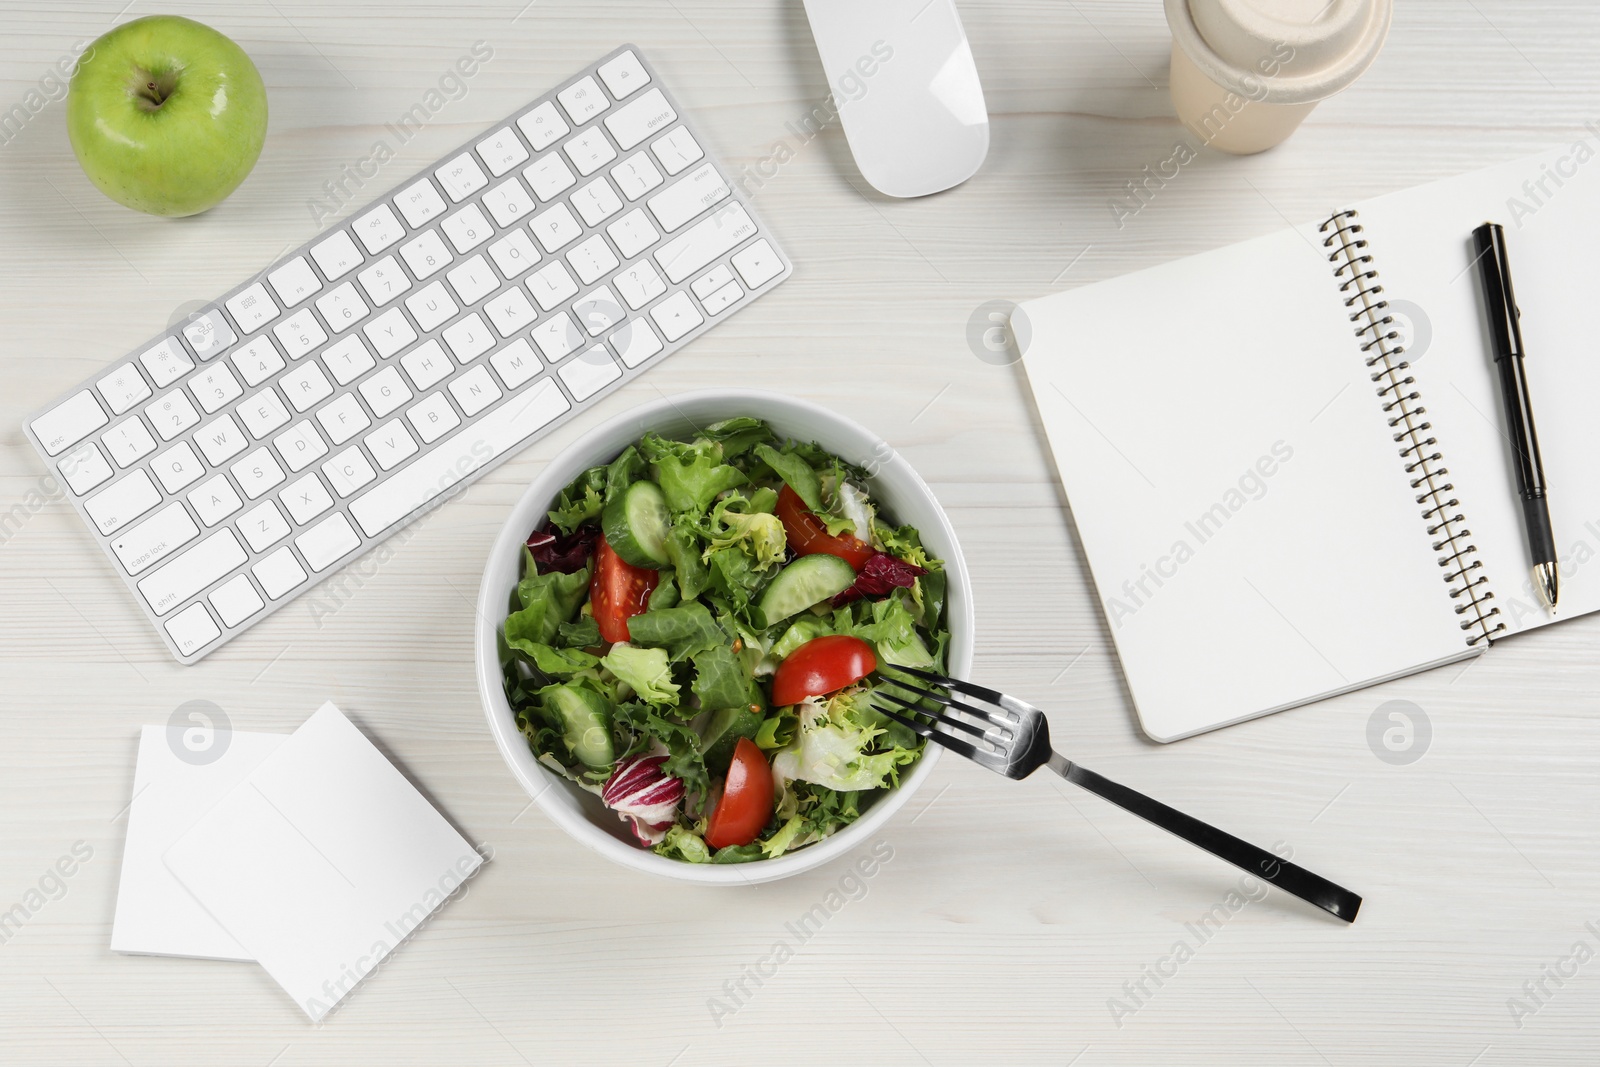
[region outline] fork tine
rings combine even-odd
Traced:
[[[930,717],[937,723],[955,728],[977,736],[985,736],[987,731],[977,725],[929,711],[895,694],[879,690],[877,694],[888,700],[892,700],[914,715],[924,715]]]
[[[886,708],[879,708],[882,713],[906,726],[919,735],[976,762],[981,762],[980,756],[988,756],[974,746],[908,717]]]
[[[893,664],[885,664],[885,669],[906,673],[939,687],[949,689],[1003,706],[1004,694],[997,691],[955,678],[937,674],[917,668]]]
[[[889,677],[883,679],[894,686],[954,710],[960,710],[983,719],[993,724],[1008,727],[1015,725],[1015,720],[1008,717],[1002,717],[994,711],[973,706],[968,704],[909,683]],[[923,710],[922,714],[931,714]],[[948,720],[955,723],[960,720]],[[884,696],[892,696],[886,692]]]

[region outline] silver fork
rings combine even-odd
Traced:
[[[877,673],[884,682],[948,709],[948,713],[931,710],[882,686],[874,694],[895,702],[908,713],[902,714],[875,703],[879,710],[916,733],[1006,777],[1021,780],[1044,765],[1063,778],[1347,922],[1353,922],[1361,904],[1361,897],[1291,862],[1078,765],[1052,750],[1045,714],[1028,703],[982,686],[908,667],[886,665]],[[934,688],[915,685],[901,678],[901,673],[920,679]],[[988,705],[959,700],[950,693],[957,693]]]

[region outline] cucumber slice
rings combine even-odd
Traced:
[[[662,490],[651,481],[642,480],[634,482],[607,504],[601,516],[604,537],[616,554],[631,565],[660,570],[671,566],[666,544],[671,519]]]
[[[781,570],[772,580],[763,594],[759,606],[765,625],[770,626],[819,602],[832,597],[850,587],[855,581],[855,572],[849,563],[835,556],[820,553],[800,557]]]
[[[602,769],[609,767],[615,759],[610,719],[610,706],[602,696],[589,690],[568,685],[549,686],[541,692],[546,709],[561,726],[565,743],[574,756],[588,767]]]

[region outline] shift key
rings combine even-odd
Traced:
[[[674,284],[681,282],[755,234],[758,228],[740,203],[732,202],[718,208],[708,217],[659,247],[655,253],[656,259]]]
[[[168,562],[137,583],[139,591],[157,615],[164,615],[244,563],[248,556],[231,529],[223,529],[176,558]]]

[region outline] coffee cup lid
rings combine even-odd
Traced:
[[[1198,68],[1217,83],[1249,99],[1273,103],[1302,103],[1320,100],[1345,88],[1370,66],[1383,45],[1392,17],[1392,0],[1164,0],[1168,21],[1175,39]]]

